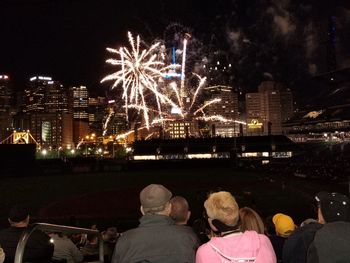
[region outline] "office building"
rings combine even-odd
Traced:
[[[271,80],[267,81],[263,81],[259,87],[257,93],[246,93],[246,109],[247,131],[247,135],[262,135],[273,134],[275,135],[282,134],[282,121],[288,120],[293,114],[293,102],[292,93],[288,90],[283,90],[279,84]]]
[[[221,116],[228,121],[224,121],[216,120],[210,122],[212,136],[219,136],[230,137],[237,136],[240,132],[240,127],[238,122],[240,121],[240,115],[238,109],[238,97],[237,93],[233,92],[232,87],[226,86],[217,85],[217,86],[206,87],[206,92],[209,93],[210,100],[217,99],[222,100],[218,103],[214,103],[210,105],[206,108],[206,113],[210,116]]]

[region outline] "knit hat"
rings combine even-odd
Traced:
[[[172,195],[172,193],[166,188],[162,185],[158,184],[151,184],[146,187],[140,192],[140,200],[142,207],[147,209],[150,208],[155,208],[160,207],[166,204],[171,199]]]
[[[318,193],[315,197],[316,201],[317,201],[322,213],[324,220],[328,223],[336,221],[350,221],[350,199],[345,195],[338,193],[331,193],[322,191]]]
[[[294,221],[293,220],[290,216],[280,213],[278,213],[273,216],[272,220],[275,226],[276,233],[281,236],[283,237],[287,237],[294,231],[295,227]]]
[[[29,212],[27,208],[20,205],[16,205],[12,207],[9,213],[8,217],[12,222],[16,222],[17,223],[23,221],[29,216]]]

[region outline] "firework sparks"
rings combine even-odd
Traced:
[[[114,80],[112,88],[116,88],[120,84],[122,85],[123,91],[122,99],[123,97],[125,104],[126,117],[128,114],[129,104],[138,105],[139,111],[143,111],[143,118],[148,129],[149,127],[149,107],[151,106],[146,99],[148,92],[154,93],[156,100],[159,113],[161,117],[161,103],[165,101],[166,103],[174,104],[173,102],[158,90],[158,79],[163,76],[167,70],[174,67],[174,65],[164,66],[163,62],[157,59],[156,49],[157,49],[160,43],[158,42],[153,45],[148,49],[140,50],[140,38],[138,35],[135,41],[131,33],[128,31],[128,38],[132,49],[131,51],[125,47],[119,49],[107,48],[107,51],[118,55],[121,59],[110,59],[106,60],[107,63],[121,67],[120,70],[103,78],[101,82]]]
[[[135,40],[130,32],[128,32],[128,37],[131,48],[130,50],[124,47],[118,49],[108,48],[107,51],[117,55],[119,59],[109,59],[105,62],[119,67],[118,71],[107,76],[100,81],[114,81],[112,88],[121,87],[126,117],[128,119],[128,111],[132,109],[142,113],[143,121],[143,126],[141,129],[162,125],[166,129],[166,124],[174,121],[191,119],[204,121],[207,122],[214,121],[246,124],[240,121],[226,118],[220,115],[206,116],[205,109],[211,105],[222,102],[220,98],[216,98],[203,102],[199,102],[200,94],[206,82],[206,77],[202,77],[197,74],[193,73],[194,76],[198,78],[198,84],[195,86],[186,85],[185,80],[186,51],[188,35],[184,40],[184,44],[182,56],[181,75],[175,71],[181,65],[173,64],[167,66],[164,62],[164,53],[160,48],[160,42],[156,43],[148,48],[142,48],[140,38],[138,35]],[[115,138],[124,138],[135,131],[130,131],[119,135]],[[174,78],[176,81],[165,81],[170,78]],[[176,79],[177,76],[181,76],[177,83]],[[111,116],[108,116],[106,122],[107,124]],[[158,57],[162,58],[163,55],[163,59],[158,60]]]

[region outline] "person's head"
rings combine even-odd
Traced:
[[[21,205],[14,205],[10,210],[8,217],[8,220],[11,226],[18,227],[24,227],[28,226],[30,217],[29,212],[27,208]]]
[[[116,227],[111,227],[107,228],[104,232],[103,230],[102,235],[104,241],[113,242],[115,242],[117,240],[118,236],[119,235]]]
[[[293,220],[290,216],[280,213],[278,213],[273,216],[272,220],[275,226],[276,235],[283,237],[288,237],[295,229],[295,225]]]
[[[93,233],[91,234],[87,234],[87,239],[88,243],[94,245],[98,244],[98,234]]]
[[[251,230],[255,231],[260,234],[264,234],[265,230],[264,224],[261,218],[257,212],[252,209],[248,207],[242,207],[244,208],[240,208],[239,213],[241,221],[241,230],[244,231]]]
[[[191,213],[189,210],[189,206],[187,201],[184,197],[180,196],[175,196],[170,200],[171,206],[171,210],[170,217],[174,219],[175,223],[175,224],[182,225],[186,225],[190,217]]]
[[[305,220],[301,222],[300,227],[302,227],[306,225],[311,224],[318,223],[318,220],[317,220],[313,218],[309,218],[305,219]]]
[[[350,202],[349,198],[345,195],[338,193],[331,193],[322,191],[316,194],[315,198],[317,202],[318,210],[318,220],[321,224],[333,222],[338,221],[350,221]]]
[[[170,215],[171,207],[170,200],[172,196],[172,193],[166,188],[162,185],[158,184],[151,184],[147,186],[140,192],[140,198],[141,208],[140,208],[143,215],[156,214],[166,215],[168,216]]]
[[[229,192],[223,191],[218,191],[220,192],[211,193],[207,199],[204,203],[204,207],[205,207],[208,218],[209,224],[213,231],[220,232],[224,232],[234,229],[232,228],[237,228],[239,221],[239,208],[237,203],[234,197]]]

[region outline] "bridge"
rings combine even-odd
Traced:
[[[0,144],[35,144],[37,149],[40,149],[41,147],[40,145],[34,138],[30,133],[29,131],[20,132],[14,131],[13,133],[6,138],[0,142]]]

